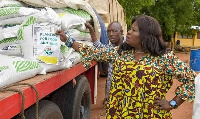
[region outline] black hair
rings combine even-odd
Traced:
[[[138,25],[138,27],[140,34],[140,38],[142,43],[143,51],[147,52],[154,56],[159,56],[163,55],[166,51],[166,45],[162,37],[162,31],[160,25],[156,19],[152,17],[145,15],[141,15],[134,17],[132,20],[132,24],[136,21]],[[121,52],[125,50],[130,50],[134,48],[132,47],[126,43],[123,43],[119,48],[118,53],[121,54]]]

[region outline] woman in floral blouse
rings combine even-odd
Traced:
[[[73,39],[67,38],[65,34],[61,31],[57,31],[56,34],[60,35],[62,41],[66,42],[66,46],[72,47],[76,50],[80,52],[83,58],[84,67],[89,69],[92,60],[101,61],[105,61],[113,63],[113,70],[112,83],[111,83],[109,100],[107,105],[106,114],[106,119],[141,119],[171,119],[172,117],[170,110],[177,108],[180,105],[186,100],[189,102],[193,101],[195,96],[194,93],[195,90],[194,79],[196,75],[194,71],[177,57],[173,53],[172,51],[168,52],[166,50],[166,46],[162,38],[162,32],[159,24],[157,20],[149,16],[143,15],[133,17],[131,29],[127,32],[126,42],[118,47],[97,49],[97,48],[85,45],[78,43]],[[176,95],[171,101],[167,101],[165,96],[173,83],[173,78],[174,78],[183,83],[174,91]]]

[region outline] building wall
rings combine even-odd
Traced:
[[[175,47],[177,44],[178,39],[180,42],[180,46],[184,46],[188,47],[193,46],[200,46],[200,32],[195,31],[197,32],[195,32],[196,35],[190,38],[186,38],[186,37],[183,38],[179,37],[178,33],[176,31],[175,38],[172,39],[172,40],[174,44]]]

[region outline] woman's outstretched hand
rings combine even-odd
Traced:
[[[159,107],[155,109],[162,110],[168,110],[169,111],[173,109],[174,108],[170,107],[169,101],[165,100],[166,99],[162,99],[159,97],[155,97],[154,104],[156,107]]]
[[[66,42],[67,38],[66,34],[61,30],[57,30],[55,34],[57,35],[61,35],[60,36],[61,41]]]

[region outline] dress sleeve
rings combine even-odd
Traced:
[[[168,52],[167,58],[166,56],[167,61],[165,65],[165,66],[167,70],[166,70],[168,74],[173,76],[173,78],[178,79],[179,82],[182,82],[182,84],[176,88],[175,93],[178,97],[184,100],[188,100],[186,101],[191,102],[194,100],[195,96],[195,86],[194,81],[196,74],[187,64],[183,62],[176,56],[175,56],[173,52],[169,53]]]
[[[101,48],[97,48],[93,46],[84,45],[80,43],[79,44],[79,51],[82,56],[82,61],[84,65],[84,66],[87,70],[91,65],[93,60],[97,61],[101,61],[112,62],[115,60],[118,55],[117,51],[118,47]]]
[[[93,46],[97,47],[98,48],[108,48],[113,46],[109,44],[102,44],[99,40],[95,40],[97,41],[93,42]]]

